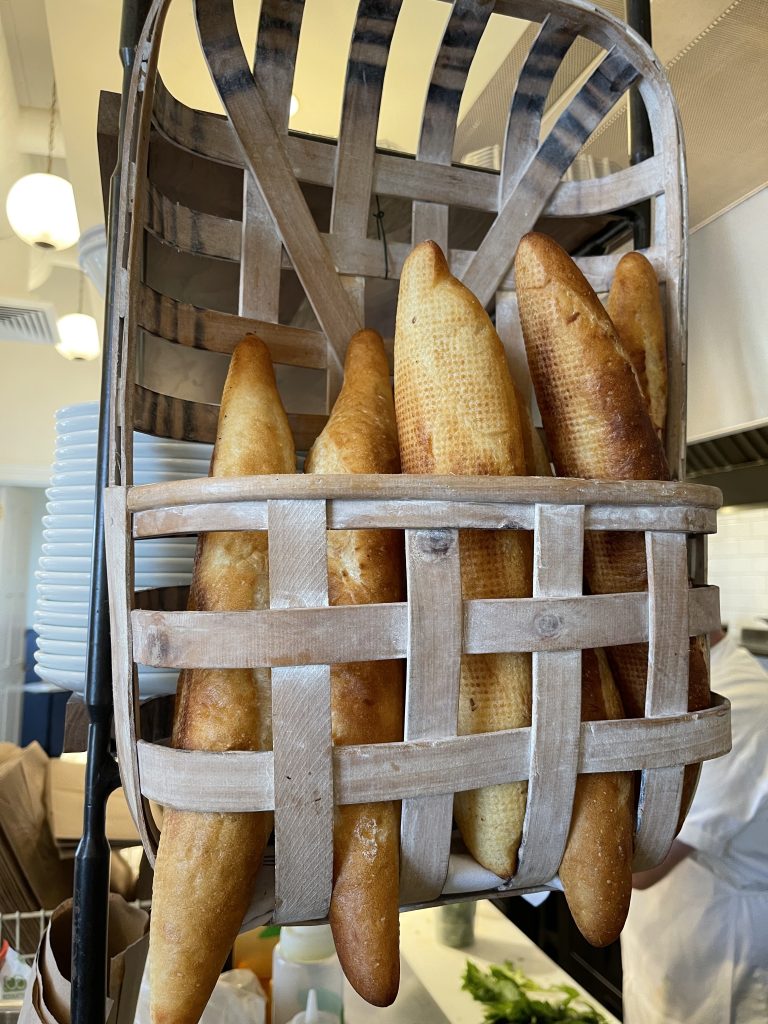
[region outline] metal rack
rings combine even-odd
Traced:
[[[105,811],[108,795],[120,785],[117,765],[110,748],[113,709],[107,584],[105,556],[103,492],[108,482],[108,427],[110,416],[110,381],[112,373],[113,338],[105,337],[97,463],[95,518],[85,699],[89,717],[88,754],[83,835],[76,854],[73,927],[72,998],[72,1024],[103,1024],[107,983],[107,900],[109,877],[109,847],[105,831]],[[150,5],[148,0],[124,0],[119,53],[123,66],[122,102],[119,129],[122,133],[128,88],[134,65],[138,38]],[[110,183],[108,295],[105,323],[111,324],[115,293],[116,210],[121,178],[119,159]],[[642,160],[649,147],[647,119],[632,117],[632,162]],[[628,0],[627,19],[641,30],[650,24],[650,0]],[[643,242],[649,210],[633,211],[637,245]],[[594,240],[596,244],[604,244],[606,239]]]

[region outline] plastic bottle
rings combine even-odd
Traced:
[[[290,1024],[336,1024],[338,1018],[336,1014],[323,1011],[318,1009],[317,1002],[317,997],[315,989],[311,989],[308,995],[306,1009],[300,1012],[291,1020]]]
[[[279,942],[273,954],[272,997],[272,1024],[289,1024],[296,1015],[305,1010],[310,990],[315,989],[318,1009],[329,1015],[329,1020],[343,1022],[343,976],[334,945],[329,925],[282,927]],[[327,1024],[326,1018],[321,1018],[323,1024]]]

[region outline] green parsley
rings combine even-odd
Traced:
[[[484,1024],[558,1024],[562,1022],[578,1022],[582,1024],[607,1024],[606,1019],[581,997],[578,991],[572,987],[564,984],[541,987],[516,968],[512,962],[507,961],[502,965],[491,965],[486,973],[468,960],[461,987],[470,993],[473,998],[485,1005]],[[532,998],[529,992],[549,997],[545,999]]]

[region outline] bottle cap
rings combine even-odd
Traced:
[[[285,959],[296,962],[308,962],[322,960],[336,954],[330,925],[324,924],[310,926],[283,927],[280,934],[279,949],[281,954]]]
[[[292,1018],[289,1024],[339,1024],[339,1017],[335,1014],[318,1010],[317,1003],[317,997],[315,989],[310,989],[308,995],[306,1009],[300,1012]]]

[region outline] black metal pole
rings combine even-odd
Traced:
[[[632,86],[629,95],[629,109],[628,114],[630,163],[634,165],[652,156],[653,148],[650,126],[647,114],[637,86]],[[634,29],[651,45],[652,41],[652,26],[650,0],[625,0],[625,10],[627,23]],[[634,247],[638,249],[647,248],[651,241],[651,200],[643,200],[634,207],[636,214],[634,221]]]
[[[110,750],[113,709],[108,596],[104,539],[103,490],[108,484],[110,387],[113,348],[110,329],[114,300],[117,215],[121,168],[118,148],[118,160],[110,182],[108,229],[108,268],[97,459],[85,699],[90,721],[88,733],[83,832],[75,857],[73,916],[71,1013],[72,1024],[104,1024],[106,1014],[108,901],[110,862],[110,850],[105,827],[106,802],[111,792],[119,786],[118,768]],[[121,140],[127,95],[138,37],[149,7],[148,0],[125,0],[121,27],[120,56],[124,69],[118,147]]]

